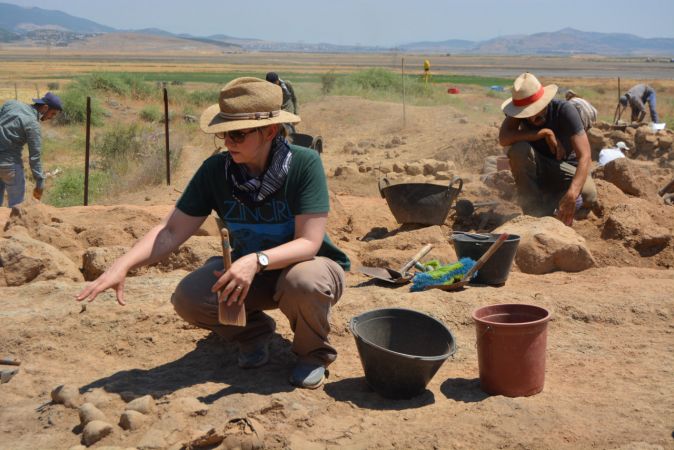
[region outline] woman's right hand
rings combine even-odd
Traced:
[[[116,298],[119,304],[123,306],[126,304],[124,300],[124,286],[127,270],[119,264],[115,263],[107,270],[95,280],[86,286],[75,298],[78,301],[85,301],[91,302],[96,298],[98,294],[109,288],[114,288],[116,293]]]

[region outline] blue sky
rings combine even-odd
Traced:
[[[503,35],[536,33],[570,27],[585,31],[630,33],[643,37],[674,37],[674,0],[651,0],[643,4],[633,0],[465,0],[461,1],[447,0],[284,0],[192,0],[175,2],[164,0],[2,0],[8,3],[58,10],[116,28],[133,29],[156,27],[172,32],[199,35],[224,34],[237,37],[250,37],[277,41],[390,46],[417,41],[440,41],[450,39],[483,40]]]

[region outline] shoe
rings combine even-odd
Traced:
[[[289,380],[291,384],[297,387],[309,389],[316,389],[322,385],[326,377],[326,369],[323,365],[312,363],[300,362],[294,367]]]
[[[242,369],[251,369],[260,367],[264,365],[269,361],[270,355],[269,347],[270,345],[270,339],[263,339],[250,344],[240,345],[238,359],[238,366]]]

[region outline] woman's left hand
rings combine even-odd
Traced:
[[[218,302],[226,302],[227,305],[232,305],[236,303],[242,305],[248,293],[253,280],[258,270],[257,255],[253,253],[244,256],[234,261],[228,271],[213,271],[214,275],[219,278],[212,287],[211,291],[215,293],[219,292],[218,297]]]

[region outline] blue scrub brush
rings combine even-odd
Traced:
[[[428,272],[418,273],[413,277],[411,291],[416,292],[425,290],[428,286],[449,285],[463,280],[465,276],[473,267],[476,263],[473,259],[465,257],[452,264],[441,266],[437,265],[437,268]],[[478,272],[473,272],[474,277]],[[430,264],[428,265],[436,266],[436,264]]]

